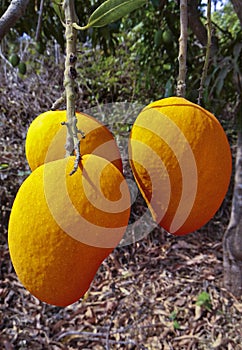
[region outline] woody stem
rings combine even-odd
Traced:
[[[80,152],[80,141],[78,137],[77,121],[76,114],[75,104],[76,96],[76,84],[75,80],[77,75],[75,67],[76,59],[76,48],[77,32],[74,28],[72,24],[77,22],[77,17],[75,11],[74,0],[64,0],[63,5],[65,16],[65,26],[66,48],[66,55],[64,77],[64,83],[66,98],[66,109],[67,113],[66,118],[67,121],[64,123],[67,127],[67,136],[65,148],[66,150],[66,156],[74,155],[73,154],[75,150],[76,158],[74,168],[71,174],[72,174],[76,171],[81,157]]]
[[[203,94],[205,81],[207,77],[208,70],[209,64],[210,54],[212,42],[212,30],[211,11],[211,0],[208,0],[207,5],[207,43],[205,60],[199,89],[198,103],[200,106]]]
[[[187,70],[186,66],[187,54],[187,35],[188,37],[187,29],[188,25],[187,4],[187,0],[181,0],[180,3],[180,28],[179,49],[179,54],[178,58],[179,62],[179,71],[177,85],[177,90],[176,92],[177,96],[181,97],[185,97],[186,89],[186,74]]]

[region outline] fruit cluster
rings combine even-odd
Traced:
[[[77,127],[85,133],[85,137],[80,144],[82,157],[77,171],[73,176],[69,176],[75,160],[74,156],[65,158],[64,146],[66,137],[66,129],[60,124],[65,120],[66,111],[49,111],[38,116],[31,124],[26,137],[26,156],[32,172],[20,187],[12,208],[9,224],[9,248],[14,268],[24,286],[33,294],[43,301],[54,305],[65,306],[77,301],[88,289],[101,263],[119,243],[127,227],[130,214],[130,198],[128,185],[123,175],[121,156],[112,134],[105,126],[93,118],[83,113],[77,113]],[[175,235],[184,235],[198,229],[210,220],[221,205],[229,185],[231,174],[231,152],[224,130],[216,118],[203,108],[180,97],[172,97],[154,102],[143,109],[133,124],[129,141],[129,159],[135,180],[150,210],[154,220],[167,231]]]
[[[88,115],[77,113],[78,125],[86,135],[81,144],[82,159],[75,174],[69,175],[74,166],[75,156],[64,158],[64,147],[66,136],[66,128],[60,124],[65,120],[66,111],[49,111],[38,116],[32,123],[29,128],[26,139],[26,156],[32,172],[20,187],[13,205],[9,222],[9,249],[14,268],[20,280],[28,290],[42,301],[59,306],[66,306],[80,299],[88,289],[101,263],[119,243],[126,229],[130,214],[130,198],[128,186],[122,174],[122,163],[119,151],[112,135],[106,127]]]
[[[27,67],[25,62],[20,60],[20,58],[17,54],[13,53],[9,58],[9,61],[14,68],[17,67],[19,72],[21,75],[25,75],[27,71]]]

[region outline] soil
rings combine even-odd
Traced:
[[[242,349],[242,299],[237,299],[223,287],[223,263],[222,238],[229,220],[231,201],[231,188],[219,211],[211,221],[200,230],[184,237],[175,237],[156,227],[147,235],[131,244],[117,247],[101,266],[85,298],[65,308],[60,308],[43,303],[31,295],[19,282],[10,260],[7,239],[7,226],[13,200],[20,185],[30,172],[24,153],[24,145],[27,129],[31,121],[39,114],[49,109],[62,92],[62,70],[58,67],[50,69],[45,66],[38,73],[32,72],[23,77],[19,77],[16,69],[3,65],[0,74],[0,152],[0,212],[0,348],[8,350],[14,349],[54,349],[137,349],[192,350],[205,349],[237,350]],[[140,216],[147,210],[140,194],[132,207],[131,221]],[[89,107],[81,98],[77,108],[81,109]],[[130,170],[127,161],[125,167],[126,174],[130,177]],[[132,225],[132,235],[137,227]]]

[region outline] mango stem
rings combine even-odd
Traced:
[[[66,49],[66,55],[64,77],[64,83],[66,99],[66,108],[67,112],[65,125],[67,126],[67,135],[65,148],[66,150],[66,157],[71,156],[75,152],[76,159],[73,170],[70,174],[71,175],[76,172],[79,162],[81,158],[80,149],[80,141],[78,137],[78,133],[76,111],[75,107],[77,86],[75,81],[77,76],[75,65],[77,60],[76,53],[77,30],[73,27],[73,23],[77,23],[77,18],[74,4],[74,0],[64,0],[63,4],[63,8],[65,16],[65,27]]]

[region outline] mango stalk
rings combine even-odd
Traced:
[[[66,99],[67,121],[62,124],[67,126],[67,136],[65,148],[66,150],[66,157],[73,155],[74,150],[76,157],[73,171],[69,174],[71,175],[76,172],[79,162],[81,158],[80,149],[80,141],[78,137],[78,133],[80,132],[77,127],[76,109],[75,107],[77,86],[75,80],[77,76],[75,65],[77,60],[76,53],[77,30],[73,27],[73,23],[77,23],[77,18],[74,4],[74,0],[64,0],[63,4],[63,8],[65,16],[65,26],[66,48],[66,55],[64,77],[64,83]]]

